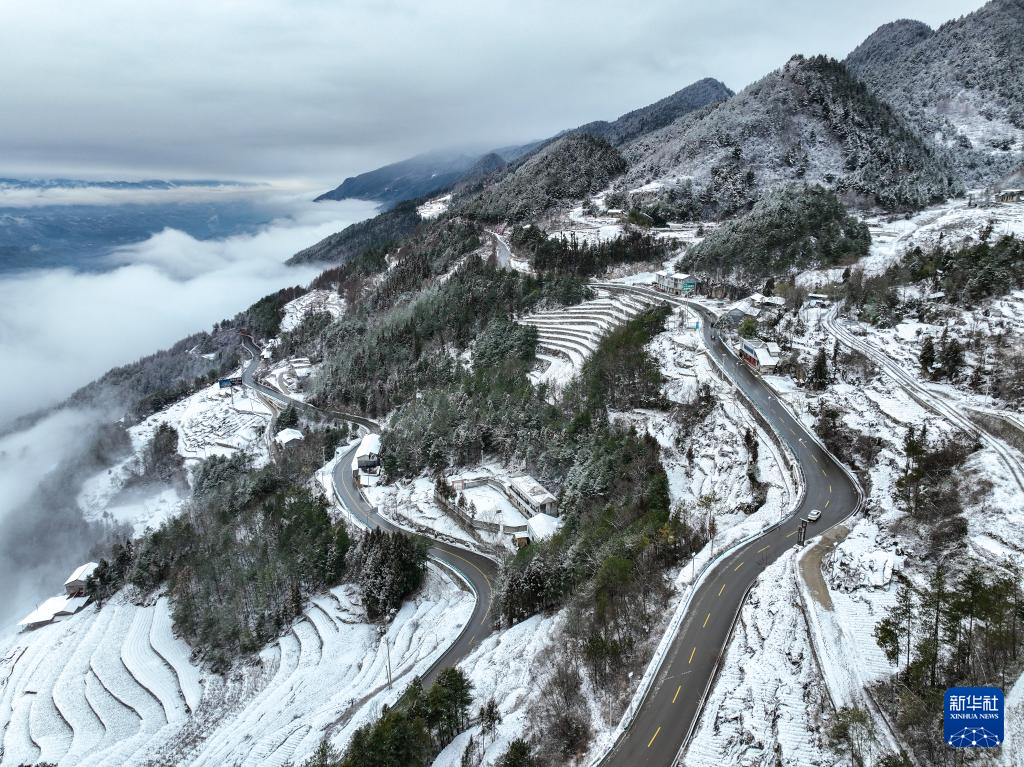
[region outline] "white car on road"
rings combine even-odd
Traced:
[[[821,517],[822,513],[820,509],[813,509],[808,513],[807,517],[808,521],[813,522],[817,521]]]

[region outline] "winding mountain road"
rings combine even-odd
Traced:
[[[474,552],[441,541],[431,540],[428,556],[439,566],[451,571],[475,593],[476,603],[469,621],[446,650],[421,677],[425,686],[431,684],[442,670],[454,666],[469,654],[476,645],[492,633],[494,626],[491,611],[493,588],[497,573],[497,565],[493,560]],[[392,531],[401,529],[379,514],[354,485],[351,473],[351,465],[358,443],[354,443],[340,456],[332,475],[333,488],[339,501],[368,528]],[[356,424],[369,432],[379,432],[379,425],[373,420],[357,415],[321,409],[290,397],[257,381],[255,375],[260,363],[260,352],[251,338],[243,335],[243,346],[253,359],[244,367],[242,377],[244,385],[284,406],[289,405],[337,420]]]
[[[1013,450],[1006,445],[1001,439],[975,424],[965,413],[961,405],[952,404],[935,393],[882,350],[851,332],[838,317],[838,307],[833,307],[824,318],[824,326],[840,343],[862,354],[874,363],[913,399],[924,408],[931,411],[993,450],[1009,473],[1020,490],[1024,493],[1024,466]]]
[[[800,522],[813,508],[822,511],[820,520],[808,526],[807,537],[815,536],[846,520],[861,505],[862,493],[854,478],[818,442],[766,384],[727,348],[715,326],[715,316],[704,307],[645,287],[598,282],[597,287],[616,292],[655,298],[686,308],[701,317],[705,349],[739,391],[762,426],[775,431],[802,472],[804,494],[795,513],[756,536],[733,546],[699,580],[685,615],[636,713],[601,764],[610,767],[675,764],[695,729],[708,691],[713,683],[744,599],[760,574],[798,541]],[[490,598],[496,566],[488,558],[436,541],[430,555],[442,565],[455,570],[479,595],[470,624],[432,668],[428,678],[465,657],[473,646],[491,632]],[[381,517],[352,484],[349,472],[354,446],[338,462],[333,483],[339,500],[370,527],[395,528]],[[311,408],[255,381],[253,374],[259,363],[259,352],[249,339],[245,339],[253,361],[243,372],[244,382],[279,403]],[[351,421],[376,432],[377,424],[365,418],[328,412],[335,419]]]
[[[832,457],[779,400],[773,391],[726,347],[714,325],[715,316],[704,307],[643,287],[601,283],[601,288],[659,298],[697,313],[701,318],[705,348],[753,408],[755,416],[778,435],[803,472],[805,493],[796,513],[752,539],[738,545],[707,572],[692,595],[686,615],[633,720],[601,764],[619,767],[674,765],[694,731],[708,690],[713,682],[743,601],[759,575],[776,559],[796,544],[801,518],[814,508],[823,512],[819,521],[808,525],[807,537],[815,536],[842,522],[859,508],[863,494],[852,476]]]

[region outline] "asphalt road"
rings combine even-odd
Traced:
[[[469,621],[446,650],[420,678],[426,686],[432,683],[441,671],[456,664],[468,655],[477,644],[492,633],[494,626],[491,609],[497,566],[494,561],[477,553],[444,542],[432,540],[427,555],[440,566],[452,571],[475,592],[476,600],[474,609]],[[332,478],[336,494],[345,507],[369,528],[392,531],[400,529],[376,512],[354,485],[351,474],[351,465],[358,442],[346,450],[337,463]],[[243,335],[243,344],[253,360],[243,368],[243,383],[279,403],[356,424],[372,432],[380,431],[378,424],[370,419],[357,415],[324,410],[288,397],[280,392],[257,381],[255,375],[261,359],[259,350],[249,337]],[[452,626],[453,633],[458,630],[458,626]]]
[[[824,326],[840,343],[862,354],[877,365],[883,371],[912,398],[922,406],[983,443],[995,452],[1020,489],[1024,492],[1024,466],[999,437],[990,433],[972,421],[958,404],[949,402],[937,395],[883,351],[866,340],[857,336],[838,318],[837,308],[833,308],[824,318]]]
[[[813,508],[823,511],[820,521],[808,524],[808,539],[845,520],[858,506],[861,491],[850,477],[806,431],[777,398],[766,384],[726,348],[713,325],[714,316],[704,308],[639,286],[627,290],[661,298],[699,313],[707,352],[719,361],[736,387],[741,390],[793,454],[804,472],[806,494],[797,512],[725,558],[706,577],[692,597],[690,607],[646,697],[632,723],[605,760],[604,764],[625,767],[640,765],[672,765],[690,735],[730,637],[733,623],[751,586],[768,565],[796,544],[801,519]]]

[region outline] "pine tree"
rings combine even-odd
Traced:
[[[497,767],[533,767],[536,763],[532,755],[531,749],[528,743],[523,739],[517,738],[510,743],[506,751],[497,763]]]
[[[926,377],[931,377],[933,368],[935,361],[935,353],[934,342],[930,334],[923,341],[919,357],[919,361],[922,373]]]
[[[816,390],[822,390],[827,387],[829,380],[829,374],[827,356],[824,348],[820,348],[815,358],[809,379],[810,386]]]
[[[962,347],[960,343],[957,339],[953,338],[944,343],[941,350],[941,364],[945,377],[951,380],[957,378],[962,368],[964,363]]]

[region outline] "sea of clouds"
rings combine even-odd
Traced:
[[[130,362],[236,313],[279,287],[307,284],[320,270],[315,267],[286,267],[284,261],[296,252],[376,211],[375,204],[355,201],[316,206],[305,196],[288,195],[273,200],[281,215],[253,233],[216,240],[200,240],[169,228],[144,241],[111,251],[107,271],[82,273],[67,269],[28,271],[0,278],[0,357],[3,361],[3,385],[0,389],[0,575],[6,587],[0,597],[0,636],[13,628],[12,622],[43,598],[58,592],[64,576],[98,540],[96,531],[78,535],[74,509],[67,525],[41,525],[38,516],[55,513],[45,508],[45,486],[52,481],[52,471],[64,460],[80,453],[93,424],[111,415],[62,407],[24,429],[11,430],[11,422],[20,416],[54,405],[113,366]]]

